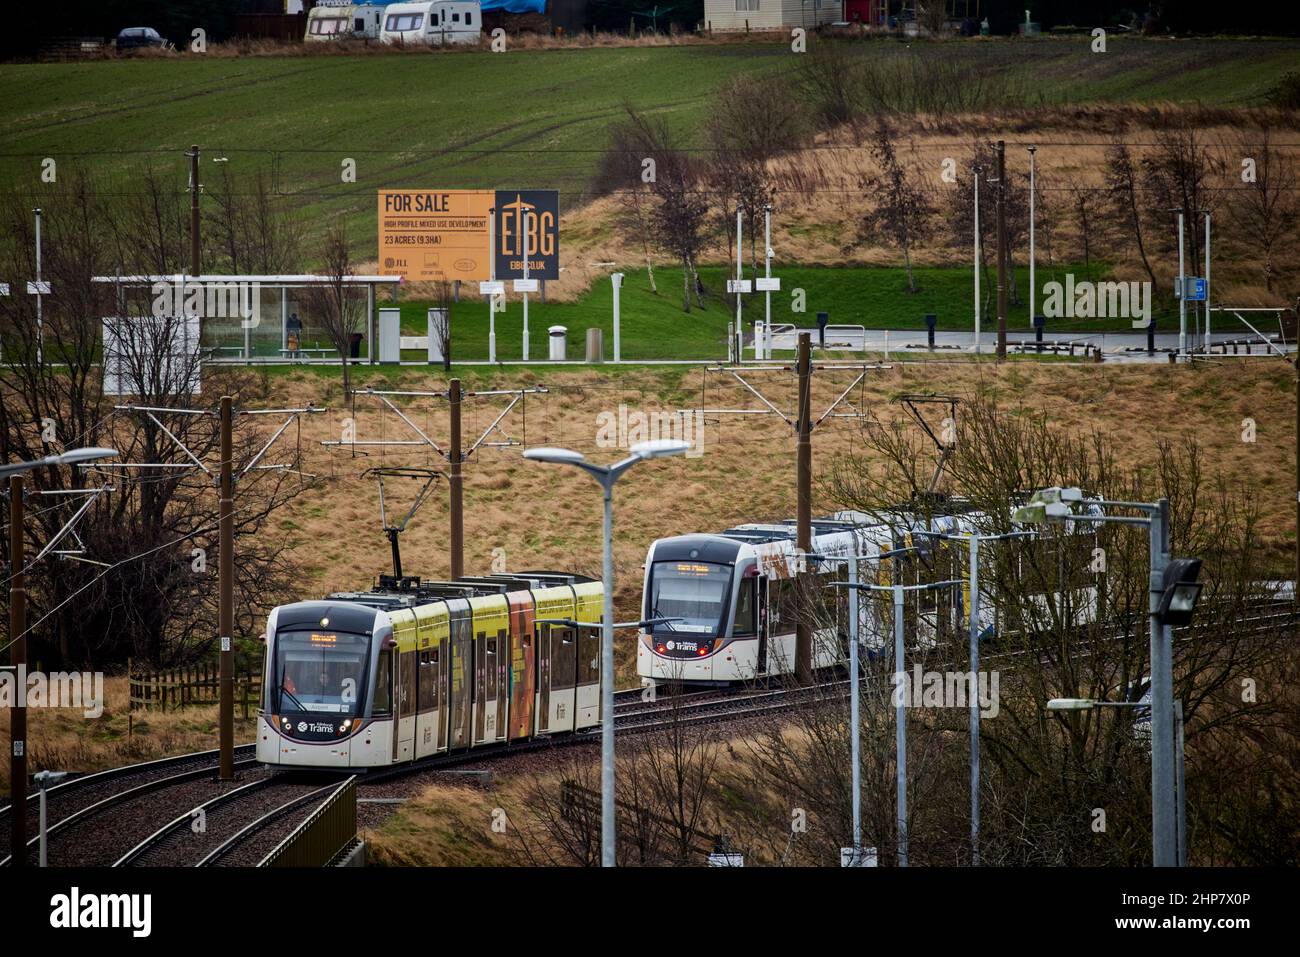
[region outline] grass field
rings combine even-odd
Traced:
[[[644,47],[388,54],[224,57],[194,55],[50,64],[0,64],[0,121],[7,132],[0,158],[0,183],[40,193],[40,162],[46,157],[102,175],[111,184],[149,163],[182,185],[186,177],[184,148],[199,142],[206,158],[226,156],[233,175],[274,169],[278,191],[312,221],[325,212],[348,212],[350,234],[359,242],[373,237],[376,189],[383,187],[558,187],[566,209],[588,198],[591,175],[606,141],[606,129],[626,103],[663,114],[688,146],[702,147],[711,94],[727,78],[746,71],[797,71],[803,61],[785,45],[750,42]],[[1106,54],[1092,54],[1087,36],[1038,42],[980,41],[909,45],[883,40],[851,44],[853,54],[875,59],[942,57],[1005,75],[1025,93],[1024,106],[1093,103],[1176,103],[1231,107],[1261,105],[1282,70],[1294,64],[1300,45],[1293,41],[1163,40],[1111,37]],[[342,159],[356,160],[356,182],[341,182]]]
[[[918,293],[908,292],[904,269],[883,267],[775,267],[774,274],[782,278],[782,291],[772,295],[772,321],[816,329],[818,312],[829,312],[829,322],[879,328],[924,330],[927,312],[939,316],[939,330],[973,330],[970,270],[962,267],[915,269]],[[703,267],[700,275],[708,290],[706,309],[681,310],[681,269],[657,269],[658,295],[651,292],[645,271],[626,270],[620,305],[621,354],[627,359],[726,358],[726,326],[735,319],[735,298],[726,294],[725,280],[731,273],[721,267]],[[607,356],[612,356],[612,285],[600,280],[576,302],[542,304],[531,296],[529,309],[530,357],[545,357],[547,326],[564,325],[568,330],[570,358],[582,358],[586,328],[603,329]],[[487,359],[488,307],[475,297],[452,307],[453,359]],[[516,295],[496,321],[498,359],[520,359],[522,335],[522,305]],[[1050,330],[1088,333],[1131,330],[1130,319],[1062,320],[1049,322]],[[1008,311],[1008,327],[1015,334],[1031,335],[1026,296],[1028,269],[1016,270],[1023,300]],[[425,335],[427,309],[432,303],[415,300],[401,303],[404,331],[409,335]],[[764,299],[760,293],[744,297],[743,314],[746,332],[763,317]],[[1089,273],[1080,265],[1037,272],[1040,284],[1072,270],[1078,278],[1107,275],[1094,267]],[[806,291],[804,312],[792,312],[792,290]],[[985,303],[982,324],[985,333],[995,328],[991,301]],[[1156,315],[1161,328],[1171,328],[1168,319],[1177,312]]]

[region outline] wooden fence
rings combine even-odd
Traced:
[[[219,703],[220,687],[219,668],[216,662],[199,663],[195,665],[155,671],[139,670],[129,659],[128,669],[131,710],[161,711],[176,710],[195,705],[210,705]],[[255,712],[260,698],[262,680],[260,663],[236,663],[234,679],[234,700],[245,721]]]

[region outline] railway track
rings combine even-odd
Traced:
[[[209,866],[232,858],[242,847],[271,823],[295,809],[314,806],[313,801],[327,796],[339,784],[334,776],[311,775],[294,772],[281,772],[250,782],[218,795],[182,812],[141,841],[116,860],[113,866]]]
[[[47,817],[52,823],[48,831],[54,833],[54,825],[104,803],[116,795],[190,771],[212,771],[218,767],[219,751],[213,750],[194,752],[72,777],[46,790]],[[9,864],[12,854],[10,825],[11,803],[0,807],[0,867]],[[27,797],[26,826],[28,847],[35,847],[39,826],[39,791],[33,788]],[[236,762],[247,762],[255,755],[255,745],[249,744],[236,747],[234,753]]]
[[[73,779],[46,793],[65,806],[49,829],[51,863],[111,863],[121,866],[255,866],[337,786],[338,778],[292,772],[274,772],[256,767],[251,745],[239,749],[237,767],[246,772],[243,781],[224,785],[212,779],[217,752],[201,752]],[[728,689],[687,689],[646,701],[640,688],[616,692],[615,729],[622,736],[666,730],[685,719],[695,726],[776,715],[811,700],[844,693],[850,678],[836,676],[803,688],[766,681]],[[589,745],[600,739],[599,727],[573,734],[474,748],[366,773],[358,782],[363,789],[422,773],[563,747]],[[1238,619],[1253,635],[1296,625],[1296,611],[1274,605]],[[985,666],[1011,670],[1031,650],[989,651],[982,656]],[[78,838],[91,832],[119,837],[116,849],[106,848],[102,838],[73,853]],[[880,670],[863,678],[869,685],[889,681],[889,672]],[[1175,629],[1175,643],[1190,639],[1189,629]],[[1076,654],[1091,654],[1090,643],[1081,643]],[[951,665],[965,669],[964,650]],[[36,851],[35,837],[26,846],[30,858]],[[1110,635],[1093,641],[1114,640]]]

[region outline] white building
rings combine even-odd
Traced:
[[[720,32],[737,31],[780,30],[784,32],[799,26],[811,30],[820,25],[842,20],[842,0],[705,0],[704,18],[707,29]]]

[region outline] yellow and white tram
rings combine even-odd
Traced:
[[[603,584],[580,576],[538,572],[434,582],[384,577],[372,592],[344,593],[278,607],[268,615],[263,692],[257,731],[257,758],[263,764],[298,767],[371,768],[405,762],[439,753],[588,728],[600,722],[600,628],[542,623],[547,618],[599,625],[602,620]]]

